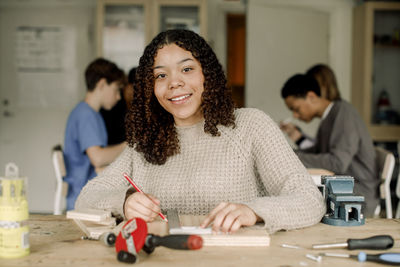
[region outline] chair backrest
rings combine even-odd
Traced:
[[[400,202],[400,168],[398,171],[398,175],[396,187],[396,195],[398,199],[399,197],[399,204]],[[398,148],[398,155],[400,158],[400,141],[398,141],[397,150]]]
[[[380,198],[385,199],[386,209],[386,218],[393,218],[392,210],[391,197],[390,185],[393,173],[395,162],[394,156],[391,152],[384,149],[380,147],[375,147],[376,157],[378,166],[379,174],[379,178],[381,179],[380,192]]]
[[[56,185],[53,214],[58,215],[62,214],[64,208],[63,207],[63,202],[65,202],[65,197],[67,193],[68,188],[68,184],[63,181],[63,177],[66,176],[66,170],[65,165],[62,148],[61,145],[56,145],[52,150],[52,161],[55,172],[56,180]]]
[[[397,206],[397,210],[395,216],[395,218],[400,218],[400,170],[399,168],[398,174],[396,186],[395,193],[396,191],[396,195],[399,200]],[[398,141],[397,150],[398,148],[398,154],[400,158],[400,141]]]

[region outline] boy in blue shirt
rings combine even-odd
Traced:
[[[67,197],[67,210],[74,209],[75,202],[81,190],[87,181],[95,177],[96,173],[116,159],[116,158],[126,146],[125,142],[110,146],[107,146],[108,138],[104,121],[99,112],[100,108],[109,110],[117,103],[120,98],[120,89],[124,86],[125,80],[124,72],[113,63],[102,58],[98,58],[88,65],[85,72],[87,90],[84,101],[81,101],[72,111],[69,116],[65,132],[64,153],[67,174],[64,179],[69,185]]]

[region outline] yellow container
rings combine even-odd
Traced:
[[[0,177],[0,258],[16,258],[25,256],[29,254],[29,229],[26,222],[29,216],[28,205],[26,195],[27,181],[26,177],[19,177],[18,172],[18,167],[13,163],[8,163],[6,166],[6,172],[5,177]]]
[[[3,222],[4,223],[0,223],[0,258],[17,258],[25,256],[30,253],[29,240],[29,230],[28,226],[20,223],[12,222],[8,222],[7,224]]]

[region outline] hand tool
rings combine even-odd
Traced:
[[[170,235],[161,237],[152,234],[148,234],[147,225],[143,219],[138,218],[134,218],[130,220],[122,227],[121,231],[117,237],[115,244],[115,248],[118,255],[117,259],[122,262],[135,263],[137,259],[138,252],[142,249],[148,254],[152,253],[157,246],[164,246],[172,249],[189,250],[193,250],[200,249],[203,244],[203,240],[200,236],[194,235]]]
[[[145,245],[149,248],[154,248],[158,246],[162,246],[167,247],[172,249],[187,250],[194,250],[202,248],[202,242],[203,242],[201,237],[196,235],[186,235],[182,234],[174,235],[169,235],[161,237],[156,235],[148,234],[146,240]]]
[[[312,245],[313,250],[314,249],[318,249],[337,248],[346,248],[350,250],[358,249],[362,249],[381,250],[388,249],[393,247],[394,242],[393,238],[389,235],[377,235],[368,238],[360,239],[349,239],[344,243],[322,244],[318,244]]]
[[[360,262],[371,261],[385,264],[394,265],[400,266],[400,253],[392,253],[372,254],[367,254],[364,252],[360,252],[359,254],[355,255],[348,254],[330,253],[321,253],[318,255],[324,256],[335,257],[354,258],[358,260]]]
[[[359,226],[365,224],[365,218],[362,212],[362,206],[365,200],[364,196],[358,195],[354,193],[354,177],[339,175],[335,175],[331,176],[321,176],[321,185],[319,188],[323,195],[326,201],[327,211],[325,215],[322,219],[322,223],[323,223],[335,226]]]
[[[99,242],[100,241],[104,244],[108,246],[113,246],[115,244],[116,240],[116,235],[112,232],[106,232],[102,234],[101,234],[99,238]]]

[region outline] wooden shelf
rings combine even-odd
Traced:
[[[396,142],[400,140],[400,124],[399,126],[391,125],[384,125],[374,124],[369,126],[369,131],[373,140],[375,141],[390,142]]]
[[[383,125],[377,124],[372,121],[373,109],[372,105],[376,102],[374,98],[379,90],[391,88],[392,92],[398,88],[396,81],[398,74],[395,70],[400,68],[400,66],[392,62],[399,62],[390,59],[390,63],[385,57],[382,57],[382,53],[386,53],[385,49],[397,56],[397,52],[400,47],[400,45],[391,44],[373,43],[374,36],[379,36],[387,32],[391,32],[398,27],[397,23],[399,23],[397,19],[386,21],[386,14],[396,18],[397,14],[400,14],[400,2],[375,2],[371,1],[354,7],[353,18],[353,37],[352,70],[352,103],[356,108],[365,122],[374,141],[400,141],[400,125]],[[382,14],[385,14],[385,23],[376,24],[379,18],[382,23]],[[374,55],[375,49],[379,49],[379,54]],[[384,76],[378,72],[385,72]],[[394,100],[398,101],[394,94]],[[390,66],[390,64],[395,64],[395,66]],[[376,25],[380,26],[377,30]],[[380,55],[381,58],[375,57]]]

